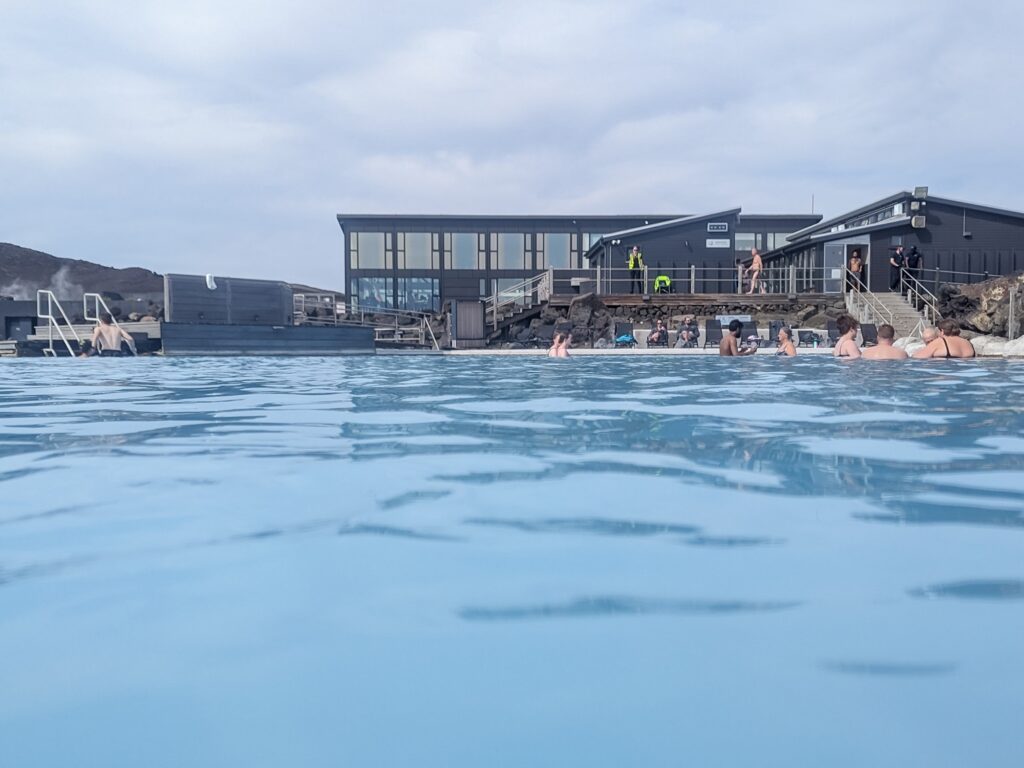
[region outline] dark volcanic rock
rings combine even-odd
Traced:
[[[941,285],[938,292],[938,308],[943,317],[955,319],[964,329],[982,334],[1009,337],[1019,336],[1021,317],[1024,313],[1024,271],[1014,275],[994,278],[980,283],[965,285]],[[1008,328],[1010,299],[1016,293],[1016,328]]]

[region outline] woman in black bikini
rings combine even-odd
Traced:
[[[945,319],[936,324],[941,334],[925,347],[914,354],[914,358],[921,359],[937,358],[944,359],[968,359],[977,356],[973,345],[967,340],[960,337],[960,328],[957,322],[951,319]]]
[[[795,356],[797,353],[791,337],[791,330],[787,327],[781,327],[778,332],[778,349],[775,356]]]
[[[834,357],[855,359],[861,357],[861,353],[856,341],[856,337],[859,326],[858,321],[850,315],[844,314],[837,318],[836,323],[840,336],[833,351]]]

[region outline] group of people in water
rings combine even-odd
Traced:
[[[959,324],[951,319],[944,319],[935,327],[925,328],[922,335],[925,346],[910,355],[904,350],[895,346],[896,331],[891,324],[883,324],[877,327],[877,344],[861,348],[856,339],[860,325],[856,319],[846,313],[837,317],[836,324],[840,335],[833,349],[833,356],[837,358],[879,360],[930,359],[964,359],[976,357],[976,351],[970,341],[961,337]],[[747,356],[755,354],[760,348],[760,343],[744,344],[742,338],[743,322],[733,318],[719,345],[719,356]],[[778,330],[774,355],[782,357],[792,357],[798,355],[791,328],[784,326]],[[548,351],[548,357],[566,358],[570,356],[568,350],[572,340],[572,333],[559,332],[554,335],[552,345]]]

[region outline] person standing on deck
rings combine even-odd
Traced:
[[[751,248],[751,256],[752,260],[750,266],[744,271],[750,275],[750,289],[747,294],[754,294],[758,287],[758,279],[763,267],[762,259],[757,248]],[[762,284],[759,289],[761,293],[766,292]]]
[[[859,249],[855,249],[851,254],[849,261],[847,281],[849,290],[860,292],[864,284],[862,279],[863,263]]]
[[[905,262],[905,272],[915,281],[920,281],[920,277],[923,264],[923,254],[921,254],[916,245],[912,245],[906,255]]]
[[[890,256],[889,262],[890,266],[890,290],[895,291],[900,290],[902,279],[902,275],[905,265],[904,248],[900,244]]]
[[[630,294],[634,293],[635,287],[641,295],[645,292],[644,279],[644,266],[643,255],[638,246],[634,245],[628,255],[627,264],[630,275]]]

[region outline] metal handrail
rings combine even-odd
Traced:
[[[917,307],[918,301],[926,308],[931,316],[930,320],[932,325],[936,324],[941,317],[938,307],[938,299],[918,280],[904,270],[901,274],[901,293],[905,288],[907,297],[913,307]],[[910,300],[912,295],[916,300]]]
[[[435,350],[440,350],[439,343],[433,331],[430,321],[432,317],[431,313],[385,307],[379,307],[367,309],[357,305],[353,307],[342,301],[338,301],[339,294],[293,294],[293,314],[296,324],[341,326],[348,325],[364,327],[369,326],[378,331],[392,331],[396,334],[403,329],[401,321],[406,320],[417,327],[421,344],[430,346]],[[329,308],[333,311],[330,317],[309,317],[306,313],[308,301],[312,301],[318,309]],[[388,319],[387,323],[366,320],[368,315],[375,318],[383,317]]]
[[[486,298],[484,302],[485,317],[490,316],[492,327],[496,329],[499,321],[499,313],[502,309],[518,304],[525,298],[528,306],[532,306],[534,293],[536,293],[538,304],[549,300],[553,292],[553,270],[549,270],[501,290]]]
[[[53,313],[53,308],[55,304],[61,316],[80,348],[81,339],[73,325],[72,325],[55,294],[51,290],[39,289],[37,293],[37,318],[48,320],[48,337],[49,345],[44,351],[44,355],[56,357],[56,351],[54,347],[53,330],[56,329],[70,356],[74,357],[75,353],[61,328],[57,318]],[[47,302],[46,312],[43,311],[41,301],[44,297]]]
[[[123,330],[118,322],[111,312],[110,309],[100,294],[96,293],[83,293],[83,316],[86,321],[100,323],[100,308],[109,315],[114,326],[119,330]],[[138,356],[134,340],[129,343],[129,348],[133,356]],[[95,311],[91,316],[89,310],[89,303],[92,299]]]
[[[893,314],[883,302],[861,282],[861,289],[855,291],[845,290],[847,309],[859,317],[862,311],[873,315],[878,323],[884,323],[893,324],[895,319]],[[847,269],[847,275],[851,274]]]

